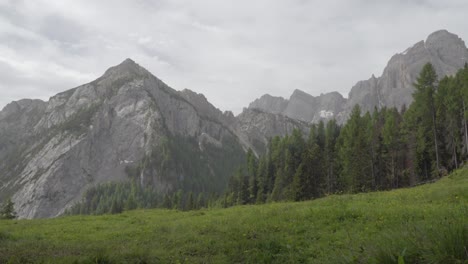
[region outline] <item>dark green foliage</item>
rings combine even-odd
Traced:
[[[139,208],[154,208],[164,206],[165,199],[161,199],[161,195],[155,190],[151,188],[144,188],[135,182],[123,182],[119,183],[107,183],[98,185],[87,190],[83,196],[82,201],[71,208],[68,212],[70,214],[94,214],[98,215],[103,214],[115,214],[120,213],[124,210],[131,210]]]
[[[203,193],[185,192],[181,189],[171,194],[167,193],[163,195],[151,187],[143,187],[136,181],[119,182],[111,182],[98,185],[87,190],[83,196],[82,200],[67,211],[68,215],[75,215],[79,214],[84,215],[90,214],[94,215],[111,214],[118,214],[123,212],[137,209],[162,208],[180,210],[195,210],[203,208],[217,206],[216,202],[218,199],[216,195],[212,195],[207,202]]]
[[[176,190],[180,189],[184,192],[204,193],[221,192],[225,190],[229,176],[235,171],[237,167],[244,163],[245,153],[236,140],[230,136],[223,137],[221,141],[223,146],[221,147],[210,144],[204,144],[202,150],[197,139],[177,136],[170,136],[161,141],[159,145],[154,148],[151,154],[143,158],[141,162],[135,167],[128,168],[127,173],[132,178],[138,177],[142,174],[146,176],[143,184],[148,185],[153,185],[163,181],[173,186],[172,190]]]
[[[339,185],[342,190],[353,193],[356,192],[370,190],[372,183],[372,169],[373,163],[371,155],[371,149],[369,129],[368,128],[372,120],[368,114],[362,117],[361,116],[361,111],[359,106],[355,106],[347,123],[343,128],[339,140],[338,151],[339,159],[342,170],[339,180]]]
[[[15,219],[16,217],[16,213],[14,209],[14,204],[11,199],[9,199],[5,201],[0,210],[0,219]]]
[[[424,67],[415,84],[415,91],[413,95],[414,101],[408,110],[405,116],[405,121],[409,128],[409,132],[413,134],[416,142],[415,149],[415,159],[416,163],[415,170],[415,174],[420,176],[420,180],[428,180],[438,175],[440,167],[438,151],[439,148],[438,143],[437,131],[436,114],[435,95],[437,87],[437,76],[432,65],[428,63]]]
[[[86,192],[82,201],[73,207],[69,213],[74,214],[96,214],[119,213],[125,210],[131,210],[141,208],[153,208],[160,207],[181,210],[190,210],[217,205],[217,193],[222,192],[226,187],[228,178],[237,167],[244,162],[245,153],[232,135],[228,135],[221,138],[222,147],[211,144],[205,144],[201,147],[196,138],[189,138],[177,136],[171,136],[161,139],[159,145],[154,147],[152,152],[135,165],[126,167],[125,171],[130,181],[119,183],[106,183],[93,187]],[[256,178],[252,179],[252,191],[256,193],[252,198],[248,190],[249,179],[246,178],[242,199],[243,203],[254,201],[258,187]],[[167,189],[162,192],[155,189],[162,182],[168,185]],[[255,157],[251,152],[249,159],[255,163]],[[253,169],[257,165],[253,163],[249,168]]]
[[[433,66],[427,63],[423,69],[415,85],[414,102],[409,108],[403,107],[400,114],[397,109],[377,108],[371,113],[362,113],[359,106],[355,106],[346,124],[342,128],[333,120],[315,125],[311,125],[308,140],[304,141],[304,136],[298,129],[283,138],[276,137],[270,140],[265,154],[257,159],[250,150],[247,156],[245,173],[240,169],[231,179],[227,193],[223,198],[223,206],[240,204],[290,200],[299,201],[321,197],[327,194],[344,192],[351,193],[398,188],[415,185],[432,179],[459,167],[468,157],[468,113],[465,105],[468,100],[468,68],[460,70],[456,76],[443,78],[439,84]]]

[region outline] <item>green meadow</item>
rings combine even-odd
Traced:
[[[334,195],[307,202],[276,203],[261,205],[240,206],[224,209],[210,209],[186,212],[162,209],[129,211],[116,215],[90,216],[70,216],[51,219],[23,220],[0,220],[0,263],[468,263],[468,169],[460,169],[434,183],[406,189],[350,195]]]

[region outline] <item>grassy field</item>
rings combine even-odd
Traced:
[[[89,216],[75,216],[52,219],[0,221],[0,263],[305,263],[468,263],[468,168],[456,172],[435,183],[408,189],[352,195],[331,196],[313,201],[297,203],[282,203],[185,212],[166,210],[141,210],[126,212],[119,215]]]

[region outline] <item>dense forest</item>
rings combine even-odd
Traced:
[[[429,63],[424,66],[414,86],[413,103],[407,108],[377,108],[371,113],[362,113],[359,104],[355,106],[346,124],[340,127],[335,120],[312,125],[308,136],[297,130],[284,138],[276,137],[270,139],[266,153],[256,157],[252,151],[248,151],[245,163],[230,177],[227,189],[223,195],[180,189],[174,192],[160,195],[150,188],[144,188],[135,181],[128,183],[111,183],[91,188],[84,196],[82,201],[69,211],[73,214],[87,214],[118,213],[125,209],[162,207],[189,210],[204,207],[220,206],[225,207],[236,205],[262,203],[277,201],[299,201],[317,198],[336,193],[352,193],[391,189],[412,186],[437,179],[458,167],[468,159],[468,69],[467,65],[454,76],[447,76],[439,80],[432,65]]]
[[[246,164],[230,179],[229,188],[224,197],[225,205],[262,203],[272,201],[298,201],[312,199],[335,193],[352,193],[391,189],[415,185],[436,179],[459,167],[468,157],[467,107],[468,99],[468,67],[466,66],[454,76],[447,76],[439,81],[432,65],[427,63],[422,70],[415,84],[414,101],[408,109],[376,109],[371,113],[362,113],[359,106],[355,106],[346,124],[341,128],[334,120],[312,126],[307,139],[297,130],[290,135],[283,138],[276,137],[271,139],[267,153],[257,159],[252,152],[248,152]]]

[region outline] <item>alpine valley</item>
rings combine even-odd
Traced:
[[[87,190],[105,183],[131,181],[150,189],[162,197],[180,190],[196,193],[222,193],[226,188],[230,176],[244,163],[249,149],[257,156],[264,154],[272,137],[289,135],[296,129],[308,134],[311,124],[334,119],[341,125],[348,119],[354,106],[359,104],[363,112],[395,107],[399,110],[412,103],[415,81],[425,64],[431,62],[439,78],[456,74],[468,60],[468,50],[463,41],[457,35],[442,30],[430,34],[426,40],[415,44],[402,53],[398,53],[391,58],[381,76],[358,82],[351,89],[347,99],[337,92],[313,96],[296,89],[289,99],[267,95],[255,100],[236,117],[230,112],[223,112],[208,102],[204,96],[190,90],[176,91],[130,59],[109,69],[99,78],[91,82],[55,95],[46,101],[26,99],[13,102],[4,107],[0,114],[0,202],[12,197],[19,218],[49,218],[61,215],[80,201]]]

